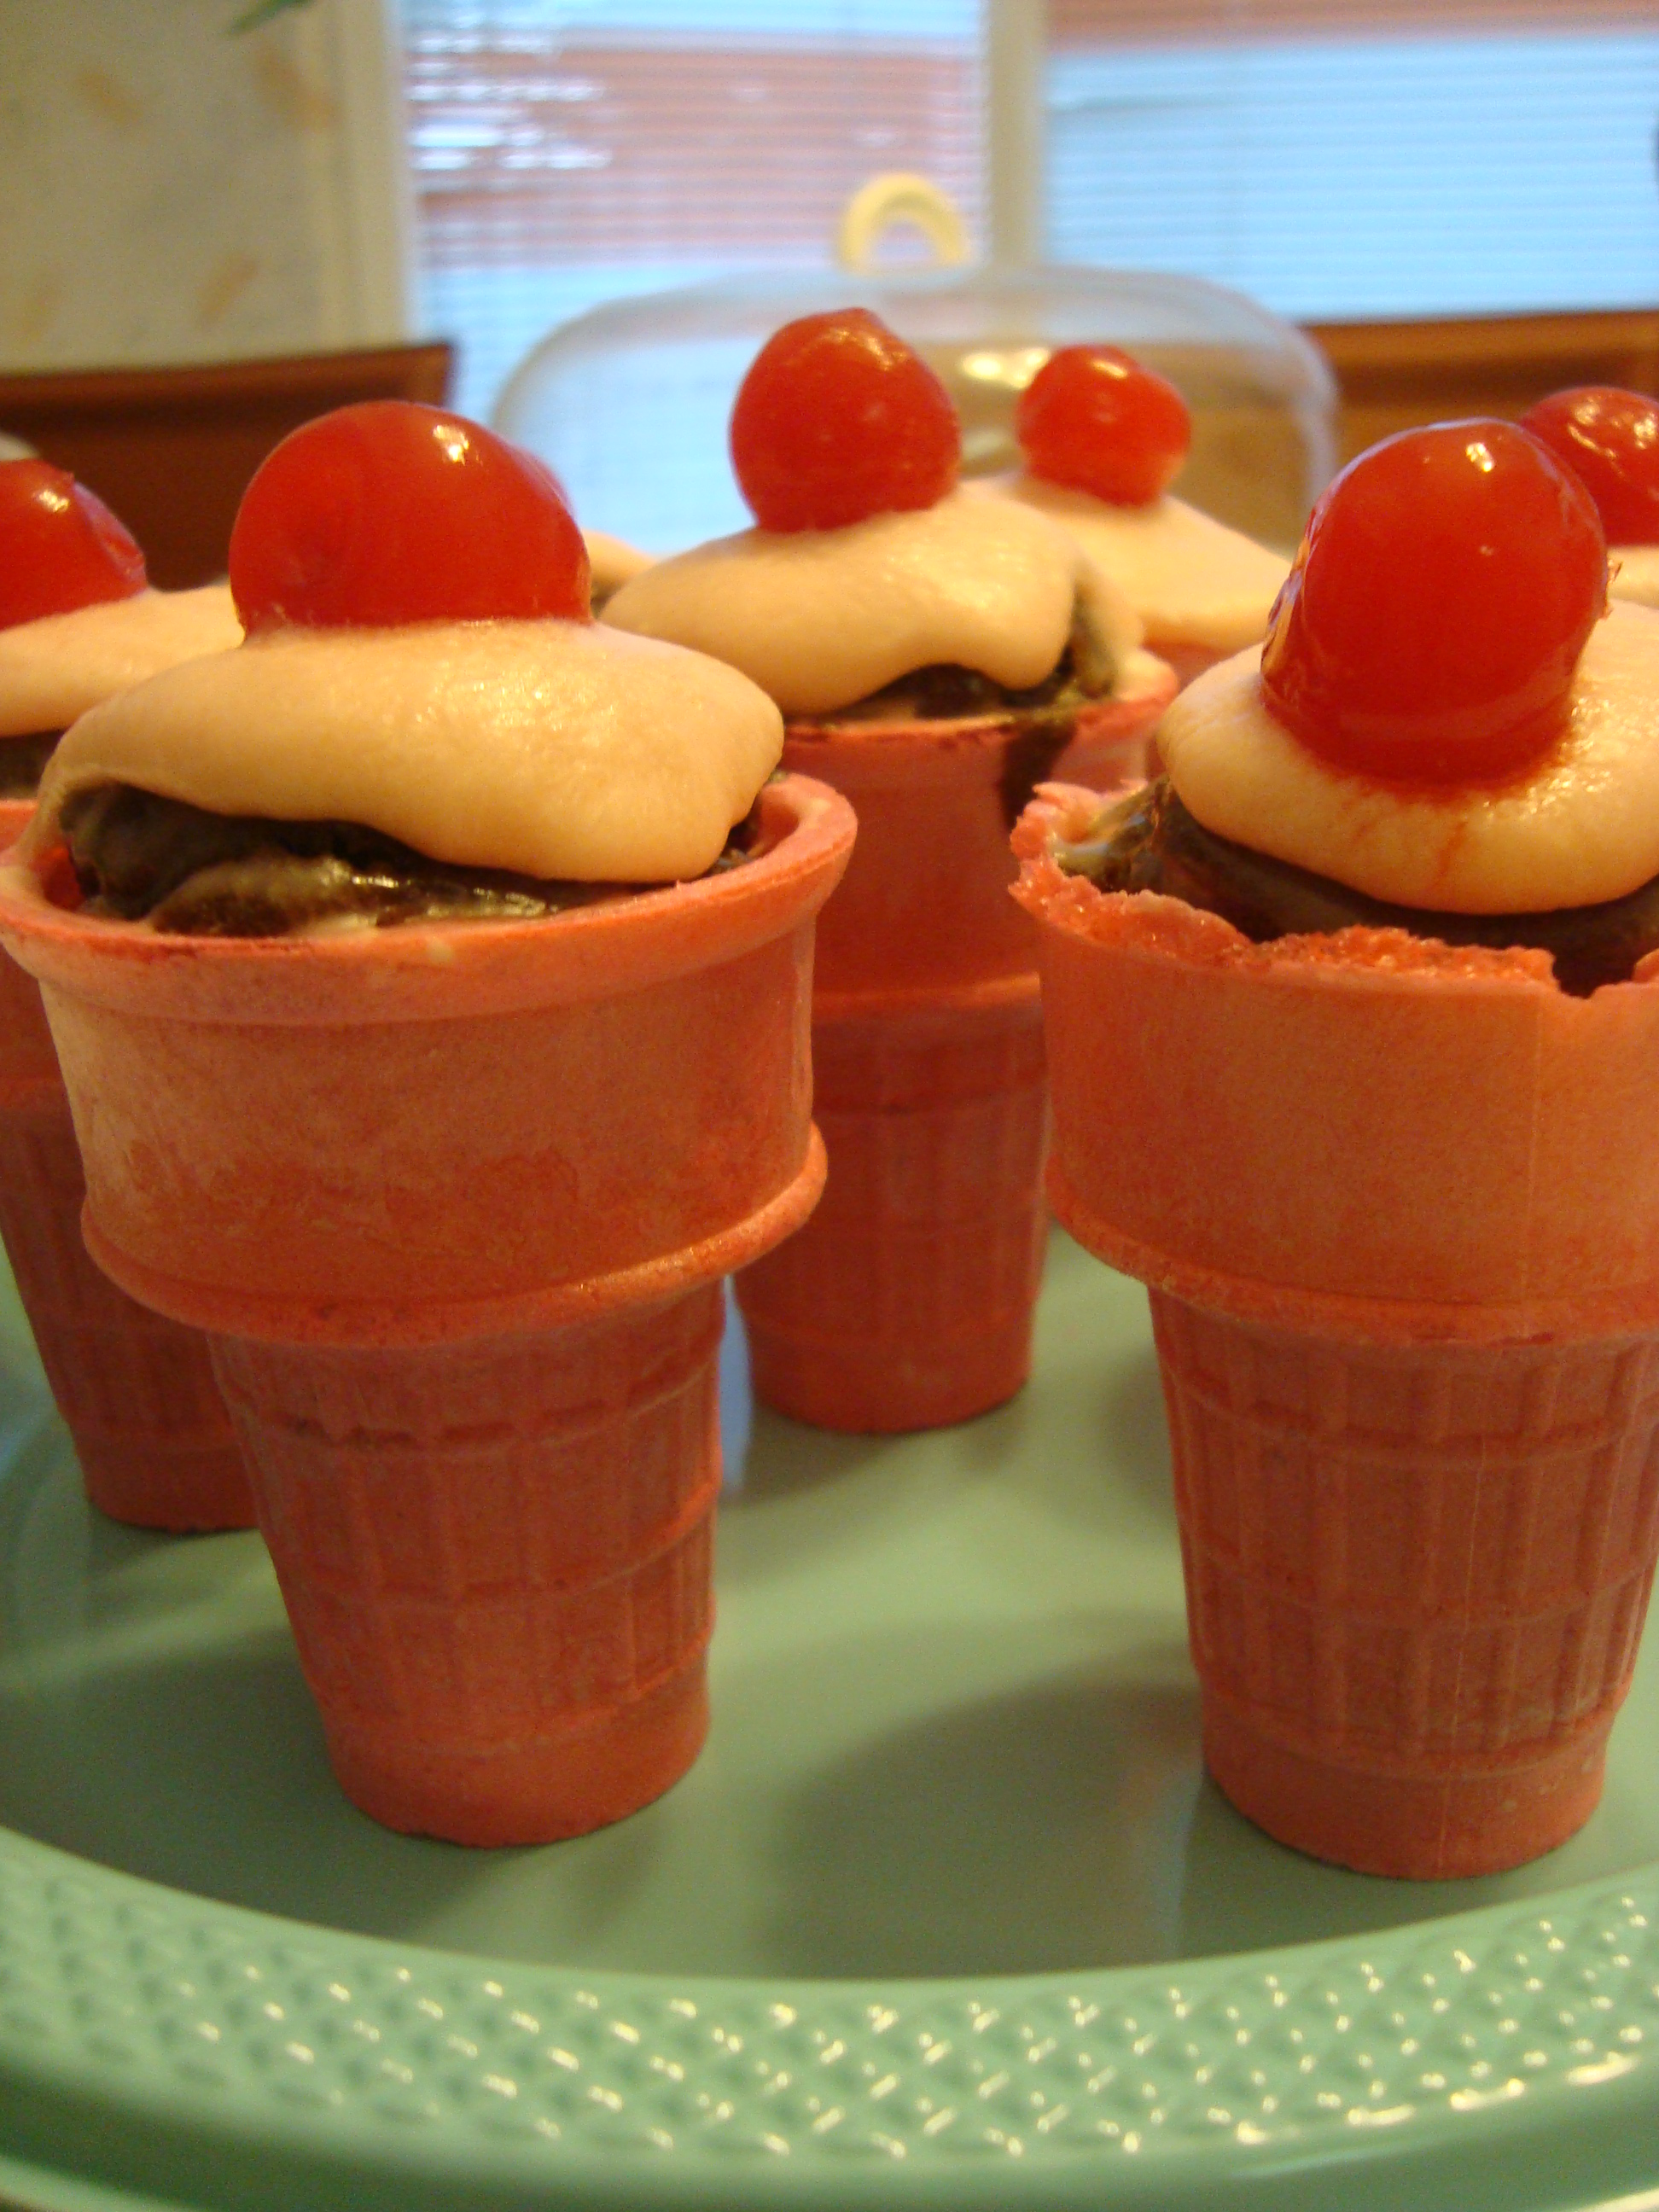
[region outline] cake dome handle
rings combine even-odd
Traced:
[[[956,266],[970,258],[966,228],[959,210],[952,198],[922,174],[892,171],[872,177],[849,198],[838,224],[836,246],[837,263],[847,270],[861,272],[875,266],[875,250],[882,236],[896,224],[908,222],[920,229],[931,248],[937,266]]]

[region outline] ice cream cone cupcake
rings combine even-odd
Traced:
[[[1020,824],[1021,900],[1039,921],[1056,1145],[1049,1188],[1057,1215],[1093,1252],[1148,1283],[1170,1425],[1192,1637],[1211,1773],[1236,1805],[1272,1834],[1315,1855],[1384,1875],[1449,1878],[1514,1866],[1563,1842],[1598,1802],[1607,1736],[1630,1680],[1659,1538],[1659,1188],[1645,1125],[1659,1067],[1659,616],[1604,606],[1605,550],[1589,501],[1523,432],[1484,422],[1406,434],[1352,464],[1317,509],[1268,644],[1200,678],[1165,721],[1166,781],[1118,805],[1050,786]]]
[[[217,1393],[205,1340],[126,1299],[88,1259],[81,1235],[83,1180],[68,1104],[34,981],[9,961],[0,975],[0,1230],[58,1407],[70,1431],[92,1503],[118,1520],[174,1531],[251,1526],[253,1504],[231,1425]],[[167,594],[147,588],[142,554],[113,517],[63,471],[34,459],[0,463],[0,850],[13,844],[28,823],[40,772],[63,732],[82,711],[182,659],[234,645],[242,634],[226,587]]]
[[[538,466],[457,417],[388,404],[323,419],[278,449],[244,501],[232,563],[251,641],[86,719],[60,751],[3,897],[6,939],[40,979],[86,1152],[89,1249],[133,1297],[210,1332],[331,1761],[353,1800],[386,1824],[477,1844],[545,1841],[620,1818],[667,1789],[696,1757],[705,1728],[720,1277],[798,1225],[822,1183],[806,1049],[812,918],[843,866],[854,825],[844,801],[797,778],[768,781],[782,740],[776,709],[734,672],[592,624],[580,537]],[[368,507],[340,527],[331,504],[341,461],[370,488]]]
[[[1024,502],[1062,527],[1124,595],[1143,625],[1146,646],[1174,669],[1182,686],[1217,661],[1261,640],[1288,565],[1282,556],[1173,495],[1169,489],[1188,452],[1192,426],[1185,404],[1173,386],[1115,347],[1076,345],[1053,353],[1021,396],[1015,423],[1025,465],[1012,474],[979,481],[975,489]]]
[[[1659,401],[1646,394],[1610,386],[1581,386],[1554,392],[1525,412],[1521,421],[1581,480],[1597,507],[1608,543],[1611,597],[1659,608]]]
[[[921,362],[872,318],[856,312],[790,325],[763,349],[740,393],[732,424],[733,459],[760,527],[657,565],[623,588],[606,612],[612,623],[713,652],[759,682],[787,718],[784,763],[846,793],[861,825],[848,875],[821,922],[812,1023],[817,1110],[830,1160],[825,1200],[806,1230],[738,1279],[757,1395],[776,1409],[827,1427],[859,1431],[919,1430],[970,1417],[1008,1399],[1024,1382],[1046,1218],[1039,1190],[1047,1115],[1033,934],[1009,899],[1008,830],[1035,781],[1055,765],[1103,786],[1139,773],[1148,733],[1175,690],[1170,672],[1140,649],[1133,617],[1060,532],[1026,511],[957,491],[957,423],[944,391]]]

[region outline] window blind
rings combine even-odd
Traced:
[[[1644,6],[1431,5],[1430,0],[1340,8],[1328,0],[1172,0],[1157,7],[1111,0],[1053,0],[1047,82],[1049,248],[1055,258],[1180,270],[1235,286],[1293,319],[1360,319],[1644,306],[1659,301],[1659,23]]]
[[[1047,252],[1060,260],[1172,270],[1227,283],[1298,319],[1340,320],[1644,306],[1659,301],[1659,16],[1642,0],[1049,0],[1042,146]],[[878,169],[920,169],[951,193],[983,241],[988,33],[979,0],[399,0],[425,325],[460,343],[459,404],[486,414],[506,374],[549,328],[602,300],[743,270],[823,264],[845,198]]]
[[[547,329],[599,301],[738,270],[827,264],[841,208],[859,185],[880,170],[919,169],[950,191],[975,228],[982,198],[979,17],[975,0],[599,0],[578,10],[521,0],[404,0],[404,80],[417,213],[417,261],[426,325],[461,341],[458,404],[486,415],[505,375]]]
[[[1210,44],[1228,39],[1304,35],[1316,32],[1360,38],[1379,33],[1480,31],[1504,35],[1538,30],[1571,31],[1597,27],[1652,28],[1654,22],[1653,0],[1046,0],[1049,40],[1057,47],[1137,41],[1161,44],[1188,39]]]

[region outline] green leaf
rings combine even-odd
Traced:
[[[289,9],[308,4],[310,0],[253,0],[253,3],[232,21],[229,29],[231,35],[240,34],[257,28]]]

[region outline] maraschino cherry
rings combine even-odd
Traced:
[[[1127,506],[1147,506],[1160,497],[1179,471],[1191,444],[1191,419],[1185,402],[1174,386],[1118,349],[1102,345],[1073,345],[1054,351],[1020,397],[1016,413],[1016,433],[1030,475],[1056,484],[1084,491],[1105,502]]]
[[[250,636],[287,624],[319,627],[387,627],[422,622],[543,617],[590,620],[586,546],[554,477],[538,459],[463,416],[408,401],[373,401],[346,407],[305,424],[273,449],[251,482],[236,517],[229,550],[230,584],[239,614]]]
[[[756,357],[738,394],[731,422],[729,447],[741,492],[763,530],[781,532],[838,528],[885,513],[927,509],[945,495],[957,483],[961,428],[942,381],[911,349],[868,311],[852,308],[794,320],[777,331]]]
[[[1509,422],[1474,419],[1401,433],[1364,453],[1339,475],[1316,505],[1294,564],[1273,609],[1262,658],[1262,692],[1269,709],[1310,750],[1338,768],[1382,779],[1437,785],[1500,781],[1542,757],[1565,730],[1578,657],[1607,604],[1607,544],[1594,506],[1582,485],[1529,433]]]
[[[0,461],[0,628],[137,595],[147,587],[144,556],[129,532],[106,506],[69,472],[38,458]]]
[[[1537,404],[1521,418],[1523,424],[1578,477],[1597,507],[1610,545],[1659,544],[1659,400],[1611,386],[1583,386],[1558,392]]]

